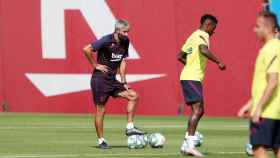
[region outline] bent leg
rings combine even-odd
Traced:
[[[187,130],[189,135],[192,136],[194,135],[197,128],[199,122],[204,113],[204,107],[202,103],[196,103],[192,105],[191,106],[191,114],[188,121],[188,128]]]
[[[121,92],[118,94],[119,96],[124,98],[128,100],[127,109],[127,119],[128,123],[131,122],[133,122],[135,114],[135,111],[139,100],[139,96],[134,90],[131,89]]]

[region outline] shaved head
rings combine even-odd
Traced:
[[[263,11],[259,13],[258,16],[259,18],[263,18],[264,22],[264,25],[268,26],[266,27],[271,27],[271,29],[274,29],[272,30],[277,31],[279,27],[277,17],[274,13],[267,11]]]
[[[275,14],[271,12],[267,11],[263,11],[259,13],[257,18],[256,25],[254,29],[254,30],[259,38],[262,40],[268,39],[266,38],[268,37],[275,36],[279,28],[277,18]]]

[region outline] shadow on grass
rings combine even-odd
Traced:
[[[112,145],[111,144],[110,149],[115,148],[127,148],[128,150],[128,147],[124,145]],[[91,146],[89,147],[94,148],[102,150],[102,149],[99,148],[99,146]]]

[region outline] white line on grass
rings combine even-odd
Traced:
[[[54,154],[56,155],[49,154],[45,154],[27,155],[0,155],[0,158],[51,158],[68,157],[78,157],[82,156],[91,157],[96,157],[113,156],[173,156],[180,155],[179,151],[178,153],[124,153],[100,154]],[[228,155],[234,155],[241,154],[245,154],[245,152],[209,152],[206,154]]]
[[[94,128],[91,126],[83,126],[79,125],[69,126],[57,126],[53,125],[39,126],[25,125],[27,126],[19,125],[21,126],[13,125],[10,125],[6,126],[0,126],[0,129],[53,129],[51,128],[56,129],[85,129]],[[206,125],[200,125],[200,128],[215,129],[220,130],[218,129],[229,128],[248,128],[248,125],[222,125],[220,126],[216,125],[212,126]],[[184,128],[187,126],[185,125],[144,125],[141,127],[146,128]],[[121,128],[118,126],[107,126],[106,129],[116,129]]]
[[[85,156],[93,157],[93,156],[97,157],[106,156],[172,156],[181,155],[181,153],[177,152],[179,153],[139,153],[131,154],[127,153],[121,154],[85,154]],[[232,155],[241,154],[245,154],[245,152],[209,152],[205,154],[209,155],[207,154],[227,155]]]
[[[1,155],[0,158],[52,158],[67,157],[77,157],[81,155],[75,154],[60,154],[50,155],[52,154],[45,155],[41,154],[31,155],[32,154],[28,155],[27,154],[25,155]]]

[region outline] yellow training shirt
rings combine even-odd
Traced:
[[[280,41],[277,39],[273,39],[269,41],[262,47],[256,60],[255,66],[255,70],[253,79],[252,90],[252,101],[253,107],[251,115],[253,115],[253,114],[256,109],[256,107],[260,100],[267,85],[267,80],[266,78],[268,73],[280,73]],[[278,85],[269,101],[264,107],[261,117],[271,119],[279,119],[280,121],[280,85]],[[279,79],[279,84],[280,82],[280,77]]]
[[[204,77],[206,64],[207,64],[207,58],[199,52],[199,45],[203,44],[209,47],[209,34],[204,31],[200,30],[198,30],[191,34],[191,35],[186,41],[182,48],[181,49],[182,52],[186,53],[186,64],[183,69],[180,76],[180,80],[191,80],[198,81],[202,82]]]

